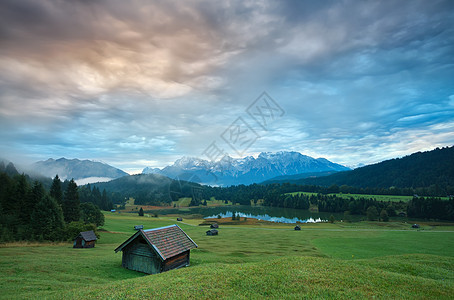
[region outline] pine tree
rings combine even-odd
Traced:
[[[69,223],[73,221],[78,221],[80,218],[80,204],[77,185],[72,178],[72,180],[68,184],[67,188],[65,192],[62,206],[63,210],[64,218],[65,222]]]
[[[31,216],[31,221],[33,225],[33,231],[36,238],[53,241],[60,240],[62,237],[64,225],[63,218],[63,214],[61,208],[54,199],[46,195],[42,199],[36,206]]]
[[[6,173],[0,173],[0,214],[2,214],[6,213],[4,209],[7,207],[9,200],[10,202],[10,197],[12,193],[14,186],[13,182],[10,178]]]
[[[98,187],[94,186],[92,192],[92,197],[93,201],[92,202],[99,206],[97,207],[102,207],[101,200],[102,202],[102,196],[100,192]]]
[[[108,201],[107,193],[105,189],[104,188],[102,193],[101,200],[101,204],[100,208],[103,210],[107,211],[111,209],[111,204],[109,200]]]
[[[52,185],[50,189],[50,196],[54,198],[59,205],[62,205],[63,195],[60,178],[59,179],[58,173],[53,180]]]
[[[41,183],[35,180],[33,188],[27,193],[23,207],[19,210],[19,216],[23,224],[29,224],[30,222],[30,218],[33,211],[36,206],[43,198],[46,194],[46,192],[43,187]]]
[[[138,213],[139,216],[144,216],[144,212],[142,207],[141,207]]]
[[[24,208],[26,202],[26,198],[29,190],[29,185],[27,182],[26,176],[23,174],[15,176],[14,181],[14,188],[10,199],[4,203],[3,209],[7,214],[14,215],[18,218],[19,210]]]

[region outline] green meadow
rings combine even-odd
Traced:
[[[375,199],[378,201],[385,201],[398,202],[403,201],[401,202],[406,202],[410,201],[413,197],[413,196],[390,195],[383,195],[361,194],[350,194],[336,193],[328,194],[329,195],[334,195],[341,198],[348,199],[352,198],[356,199],[361,198],[372,199],[370,198]],[[293,195],[298,194],[312,195],[316,195],[318,193],[306,192],[295,192],[291,193],[288,193]],[[446,200],[449,198],[443,197],[445,198],[441,197]]]
[[[51,298],[76,299],[83,298],[118,299],[148,298],[193,299],[261,299],[265,297],[279,299],[361,299],[384,298],[415,299],[451,299],[454,294],[454,225],[434,226],[423,223],[420,230],[411,229],[409,224],[392,222],[386,224],[377,222],[304,224],[301,231],[293,231],[293,225],[285,224],[233,225],[220,227],[218,236],[205,236],[206,227],[197,225],[203,221],[199,219],[186,219],[178,223],[174,217],[140,217],[136,214],[117,214],[105,213],[106,221],[100,233],[101,237],[94,249],[73,249],[71,243],[47,244],[37,244],[17,243],[0,245],[0,299]],[[200,247],[191,251],[191,266],[155,275],[147,275],[121,268],[121,253],[114,253],[114,249],[134,233],[133,225],[143,224],[145,228],[153,228],[177,223]]]

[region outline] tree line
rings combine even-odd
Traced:
[[[99,187],[98,189],[97,185],[92,187],[90,184],[86,184],[88,185],[80,186],[78,190],[81,203],[86,202],[92,203],[98,207],[102,210],[107,211],[109,211],[114,207],[112,202],[106,190],[104,188],[101,194]]]
[[[416,189],[406,188],[357,188],[344,185],[340,186],[334,185],[327,187],[312,185],[302,185],[286,183],[281,184],[277,183],[265,185],[257,184],[222,187],[203,186],[195,183],[168,179],[160,185],[156,185],[156,181],[153,181],[153,188],[147,189],[147,185],[143,184],[137,189],[137,179],[144,181],[153,179],[153,176],[136,176],[127,183],[123,178],[121,182],[124,190],[119,198],[117,203],[123,203],[125,198],[137,197],[135,203],[139,205],[162,205],[166,206],[182,197],[191,197],[190,206],[206,205],[206,200],[213,198],[231,202],[235,205],[254,205],[260,201],[261,205],[288,208],[307,209],[311,206],[321,212],[344,213],[346,220],[351,215],[362,215],[371,220],[386,220],[398,213],[405,213],[410,217],[425,218],[447,220],[452,220],[451,215],[446,213],[449,209],[449,202],[439,198],[429,197],[437,200],[428,200],[431,204],[414,210],[414,206],[426,200],[413,200],[409,202],[402,202],[378,201],[374,198],[366,195],[402,195],[415,193]],[[345,197],[346,194],[364,194],[364,197]],[[289,194],[296,192],[308,192],[312,195],[302,194]],[[343,196],[335,195],[342,192]]]
[[[95,230],[97,226],[102,226],[104,222],[104,216],[97,205],[91,202],[81,202],[77,185],[73,180],[62,183],[57,174],[53,180],[50,189],[46,190],[41,182],[36,181],[32,182],[26,174],[9,174],[0,171],[0,242],[27,240],[43,241],[41,240],[56,241],[72,240],[80,231]]]
[[[438,198],[434,197],[415,197],[408,203],[407,212],[409,217],[421,218],[436,219],[441,219],[454,221],[454,197],[450,197],[448,201]]]
[[[308,185],[304,186],[289,183],[281,184],[277,184],[262,185],[254,184],[247,186],[243,185],[227,187],[204,187],[203,192],[203,199],[208,199],[212,197],[231,201],[235,204],[246,205],[256,204],[258,200],[263,199],[262,205],[276,207],[288,208],[307,209],[312,206],[320,212],[345,213],[346,219],[351,215],[364,215],[370,220],[387,220],[391,217],[403,212],[410,217],[430,219],[450,220],[454,220],[454,199],[452,196],[449,201],[434,197],[427,197],[427,198],[415,196],[410,202],[405,202],[379,201],[372,197],[361,197],[357,198],[349,197],[342,197],[335,194],[341,191],[360,192],[371,192],[371,189],[365,189],[359,190],[354,188],[338,187],[337,186],[325,187]],[[383,194],[391,194],[392,189],[380,189]],[[190,202],[196,205],[202,204],[204,200],[194,201]],[[302,194],[304,193],[289,194],[295,192],[309,192],[313,194]]]

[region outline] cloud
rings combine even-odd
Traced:
[[[397,4],[393,1],[324,1],[319,3],[303,1],[183,1],[59,1],[55,0],[21,1],[5,0],[0,5],[0,97],[1,153],[6,156],[21,153],[25,156],[41,159],[60,156],[97,159],[138,170],[145,160],[158,168],[183,155],[199,156],[238,116],[246,116],[245,110],[263,91],[267,91],[287,113],[249,149],[250,153],[265,151],[293,150],[316,156],[323,156],[350,164],[374,162],[392,155],[453,143],[449,125],[453,122],[453,99],[454,5],[452,1],[415,1]],[[411,136],[413,141],[409,143],[405,136]]]
[[[454,95],[450,95],[449,98],[449,102],[448,102],[450,106],[454,106]]]

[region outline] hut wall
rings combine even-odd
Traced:
[[[73,248],[83,248],[83,241],[82,237],[78,236],[80,237],[77,237],[74,241]]]
[[[163,271],[167,271],[169,270],[187,266],[189,266],[190,252],[189,250],[177,255],[172,257],[165,260],[163,264]]]
[[[79,236],[74,241],[73,248],[94,248],[95,246],[95,242],[97,241],[88,241],[88,242],[83,239],[83,238]]]
[[[87,241],[89,242],[85,242],[84,248],[94,248],[95,246],[95,241]]]
[[[161,260],[153,250],[147,245],[140,242],[136,240],[129,245],[123,249],[122,266],[128,269],[143,272],[149,274],[156,274],[161,272]]]

